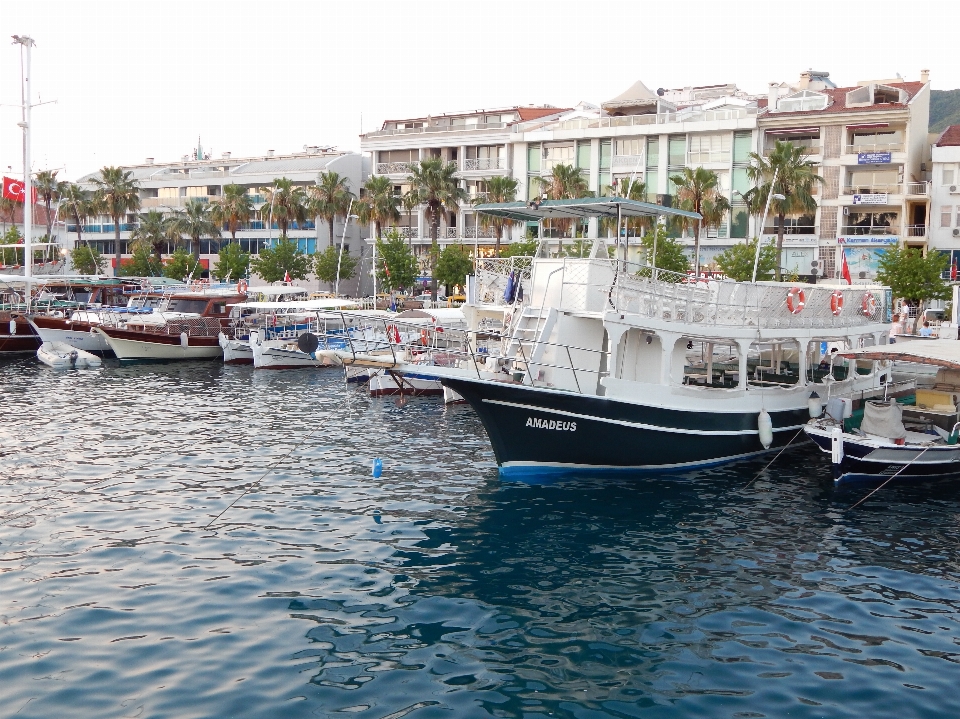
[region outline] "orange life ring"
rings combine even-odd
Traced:
[[[421,329],[421,344],[426,347],[429,343],[429,337],[427,329]]]
[[[788,310],[793,314],[798,314],[803,311],[805,304],[805,293],[803,289],[799,287],[793,287],[787,292],[786,305]]]
[[[838,316],[842,313],[844,301],[844,297],[843,292],[839,290],[835,290],[830,296],[830,308],[833,315]]]
[[[236,288],[239,294],[245,294],[248,288],[248,283],[244,278],[238,281]]]
[[[867,292],[864,296],[862,301],[861,310],[862,314],[871,318],[876,313],[878,305],[877,299],[871,292]]]

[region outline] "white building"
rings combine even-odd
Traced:
[[[932,148],[932,191],[931,196],[932,212],[929,244],[930,248],[949,253],[951,257],[951,265],[960,263],[960,125],[954,125],[945,129],[937,139]]]

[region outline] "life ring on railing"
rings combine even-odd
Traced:
[[[793,314],[798,314],[802,312],[805,306],[805,293],[803,289],[799,287],[793,287],[787,292],[786,303],[787,309]]]
[[[877,312],[878,304],[876,297],[871,292],[867,292],[862,299],[861,310],[862,314],[868,317],[871,317]]]
[[[843,292],[839,290],[835,290],[830,296],[830,308],[833,315],[838,316],[842,313],[844,302],[844,297]]]
[[[238,281],[236,288],[239,294],[246,294],[248,287],[248,283],[244,278]]]
[[[428,330],[422,328],[421,333],[421,343],[424,347],[429,345],[429,337]]]

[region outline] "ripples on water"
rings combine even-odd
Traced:
[[[740,491],[762,462],[676,477],[566,481],[545,485],[500,482],[481,424],[466,406],[445,408],[435,399],[371,400],[332,371],[266,372],[202,362],[56,373],[27,360],[0,364],[0,713],[22,717],[355,717],[359,718],[522,717],[935,717],[960,715],[960,571],[957,560],[959,490],[949,483],[886,489],[852,513],[846,509],[867,490],[833,491],[826,462],[811,450],[787,453],[749,491]],[[370,477],[371,459],[384,458],[383,477]]]

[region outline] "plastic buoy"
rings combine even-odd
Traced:
[[[758,422],[759,438],[764,449],[768,449],[771,445],[773,440],[773,433],[772,420],[769,414],[766,410],[762,410],[758,416]]]
[[[815,419],[821,416],[823,409],[822,401],[819,395],[814,390],[808,399],[808,410],[810,418]]]
[[[374,478],[378,478],[381,476],[383,467],[382,461],[380,458],[376,458],[373,460],[372,471],[372,475]]]

